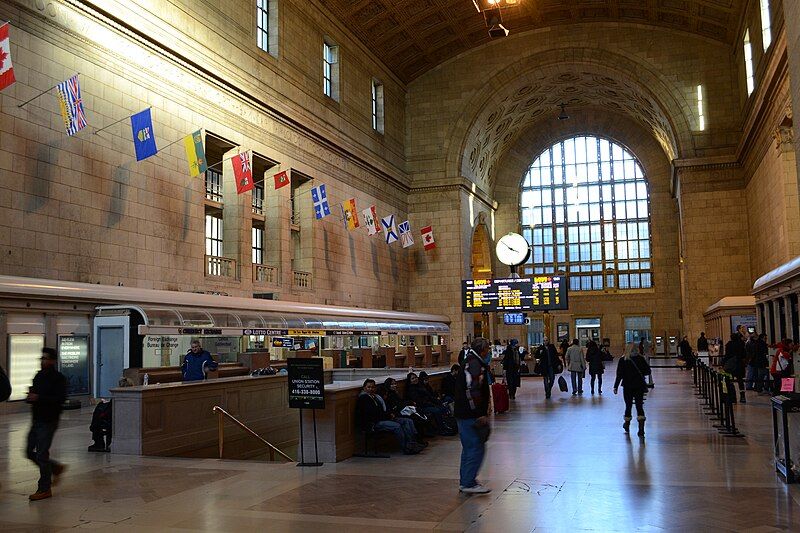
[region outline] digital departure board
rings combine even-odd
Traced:
[[[524,278],[462,280],[462,311],[475,313],[499,311],[539,311],[564,310],[568,309],[567,292],[567,278],[563,276],[536,276]]]

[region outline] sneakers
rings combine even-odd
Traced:
[[[44,491],[38,491],[28,497],[30,501],[36,501],[46,499],[52,497],[52,493],[50,490]]]
[[[471,487],[466,487],[460,486],[459,489],[460,492],[468,494],[486,494],[491,492],[492,490],[479,484],[477,484]]]

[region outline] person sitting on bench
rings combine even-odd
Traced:
[[[451,436],[455,434],[454,428],[447,424],[445,420],[445,416],[449,416],[449,412],[436,397],[431,394],[419,380],[418,376],[414,372],[407,374],[406,383],[406,400],[413,403],[416,407],[418,412],[432,418],[435,423],[437,432],[441,435],[446,436]]]
[[[410,420],[414,427],[414,437],[417,443],[425,448],[428,444],[423,437],[426,433],[426,427],[429,423],[428,419],[418,414],[411,415],[407,416],[402,414],[407,405],[401,398],[397,390],[397,383],[395,379],[390,377],[385,380],[382,384],[378,385],[378,393],[383,400],[387,411],[392,418],[400,423],[405,423],[404,420]]]
[[[405,419],[392,419],[392,415],[388,413],[382,398],[376,394],[376,382],[372,379],[366,379],[357,400],[356,407],[356,421],[360,428],[366,432],[378,432],[382,431],[391,432],[396,436],[405,454],[409,455],[419,453],[423,447],[413,442],[413,435],[414,427],[412,421]]]

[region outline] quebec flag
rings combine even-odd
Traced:
[[[321,219],[331,214],[326,192],[326,187],[324,183],[311,189],[311,193],[315,214],[316,219]]]
[[[156,144],[154,135],[150,107],[130,117],[137,162],[143,160],[157,153],[158,151]]]

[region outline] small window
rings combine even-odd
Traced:
[[[323,91],[325,95],[337,101],[339,100],[338,88],[339,74],[339,66],[338,57],[339,47],[333,42],[326,38],[323,43]]]
[[[372,117],[372,129],[380,133],[384,133],[384,86],[377,80],[373,79],[371,85]]]
[[[278,33],[277,8],[277,0],[256,0],[256,28],[257,44],[260,49],[265,51],[277,58],[277,47],[278,43],[277,38]]]
[[[769,0],[760,0],[760,10],[762,34],[762,46],[765,53],[772,42],[771,29],[770,9]]]
[[[264,182],[254,184],[252,192],[252,211],[254,214],[263,215],[264,213],[263,207],[264,205]]]
[[[752,47],[750,39],[749,30],[745,30],[743,46],[745,66],[747,92],[748,96],[751,95],[754,90],[754,75],[752,51]]]
[[[698,130],[702,131],[705,130],[704,102],[703,89],[703,85],[697,85],[697,99],[698,121]]]
[[[259,227],[252,227],[252,263],[257,264],[263,264],[264,260],[264,229]]]
[[[223,247],[223,221],[221,217],[214,214],[206,214],[206,230],[205,235],[206,255],[216,257],[222,257]]]

